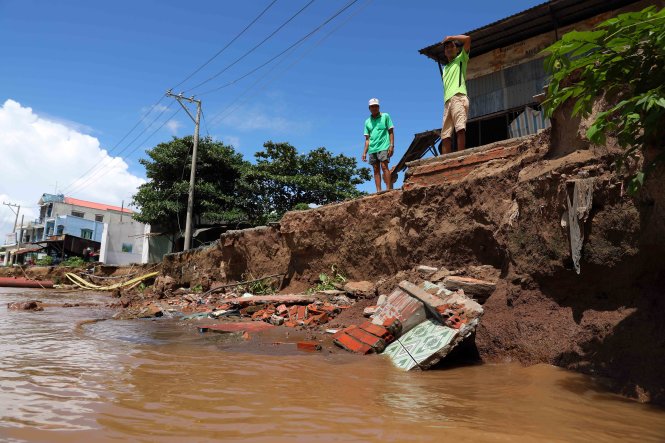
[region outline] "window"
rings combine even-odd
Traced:
[[[100,214],[96,214],[95,217],[95,221],[98,222],[103,222],[104,220],[104,216]]]
[[[58,225],[57,228],[57,235],[62,235],[64,231],[64,225]]]
[[[131,253],[133,245],[130,243],[123,243],[122,246],[122,252],[124,252]]]
[[[76,211],[72,210],[71,213],[71,215],[75,217],[84,218],[84,212]]]
[[[89,229],[81,229],[81,238],[86,239],[92,239],[93,231]]]

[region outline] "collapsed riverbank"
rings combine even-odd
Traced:
[[[476,332],[474,346],[481,362],[516,361],[526,365],[546,363],[609,379],[613,390],[642,401],[665,404],[665,387],[659,370],[665,363],[665,211],[665,174],[656,170],[637,196],[625,192],[626,176],[618,175],[612,166],[620,154],[610,139],[606,147],[591,146],[583,140],[584,122],[555,118],[552,129],[521,141],[514,156],[484,163],[459,182],[392,191],[313,209],[286,213],[278,225],[225,233],[214,245],[167,256],[161,266],[161,275],[153,289],[120,303],[127,308],[154,299],[180,299],[193,290],[207,291],[217,285],[247,280],[249,276],[281,275],[277,287],[281,293],[300,293],[314,286],[322,274],[334,268],[351,280],[368,280],[376,287],[376,295],[389,293],[400,280],[417,278],[413,271],[419,264],[456,269],[479,269],[496,279],[496,288],[484,303],[485,315]],[[375,302],[371,298],[340,315],[339,327],[358,321],[364,308]],[[586,205],[574,206],[575,195]],[[128,271],[113,270],[115,276]],[[178,295],[177,288],[189,289]]]

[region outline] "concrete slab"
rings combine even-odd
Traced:
[[[433,320],[426,320],[415,327],[385,348],[384,354],[389,356],[394,364],[399,368],[404,370],[421,369],[425,369],[432,365],[433,357],[438,361],[446,354],[440,355],[444,350],[451,349],[451,344],[458,333],[458,330],[447,327]]]

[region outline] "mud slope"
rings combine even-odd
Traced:
[[[665,181],[661,170],[638,197],[626,196],[621,178],[612,170],[613,150],[589,147],[580,141],[577,130],[579,122],[565,122],[576,127],[571,133],[564,123],[524,141],[516,158],[490,161],[457,184],[394,191],[306,211],[293,211],[283,217],[280,226],[230,232],[208,248],[167,256],[162,269],[180,284],[209,286],[215,281],[232,281],[284,272],[284,287],[294,291],[310,286],[319,274],[336,264],[350,279],[369,279],[386,291],[395,274],[421,264],[453,268],[471,265],[491,265],[502,272],[498,288],[485,304],[486,313],[475,340],[481,358],[486,361],[515,360],[528,364],[545,362],[609,378],[616,390],[642,400],[665,404],[664,383],[659,371],[665,366],[665,215]],[[573,271],[568,228],[561,226],[571,179],[594,178],[593,204],[585,225],[580,276]]]

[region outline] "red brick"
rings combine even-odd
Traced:
[[[296,327],[297,325],[298,324],[292,321],[285,321],[284,324],[284,326],[289,327]]]
[[[297,309],[297,317],[296,315],[297,320],[305,320],[307,317],[307,308],[304,306],[298,306]]]
[[[321,350],[321,345],[318,343],[311,341],[302,341],[297,343],[297,348],[300,349],[308,351],[316,351]]]
[[[390,332],[385,328],[368,321],[359,326],[367,332],[372,334],[380,338],[386,339],[386,337],[391,336]]]
[[[372,347],[378,352],[382,352],[385,348],[385,341],[380,338],[373,335],[360,328],[356,328],[348,332],[348,336],[349,335],[358,340]]]
[[[361,342],[356,339],[345,333],[342,333],[338,338],[334,339],[334,343],[339,346],[351,352],[362,354],[366,354],[372,352],[373,350],[371,347]]]

